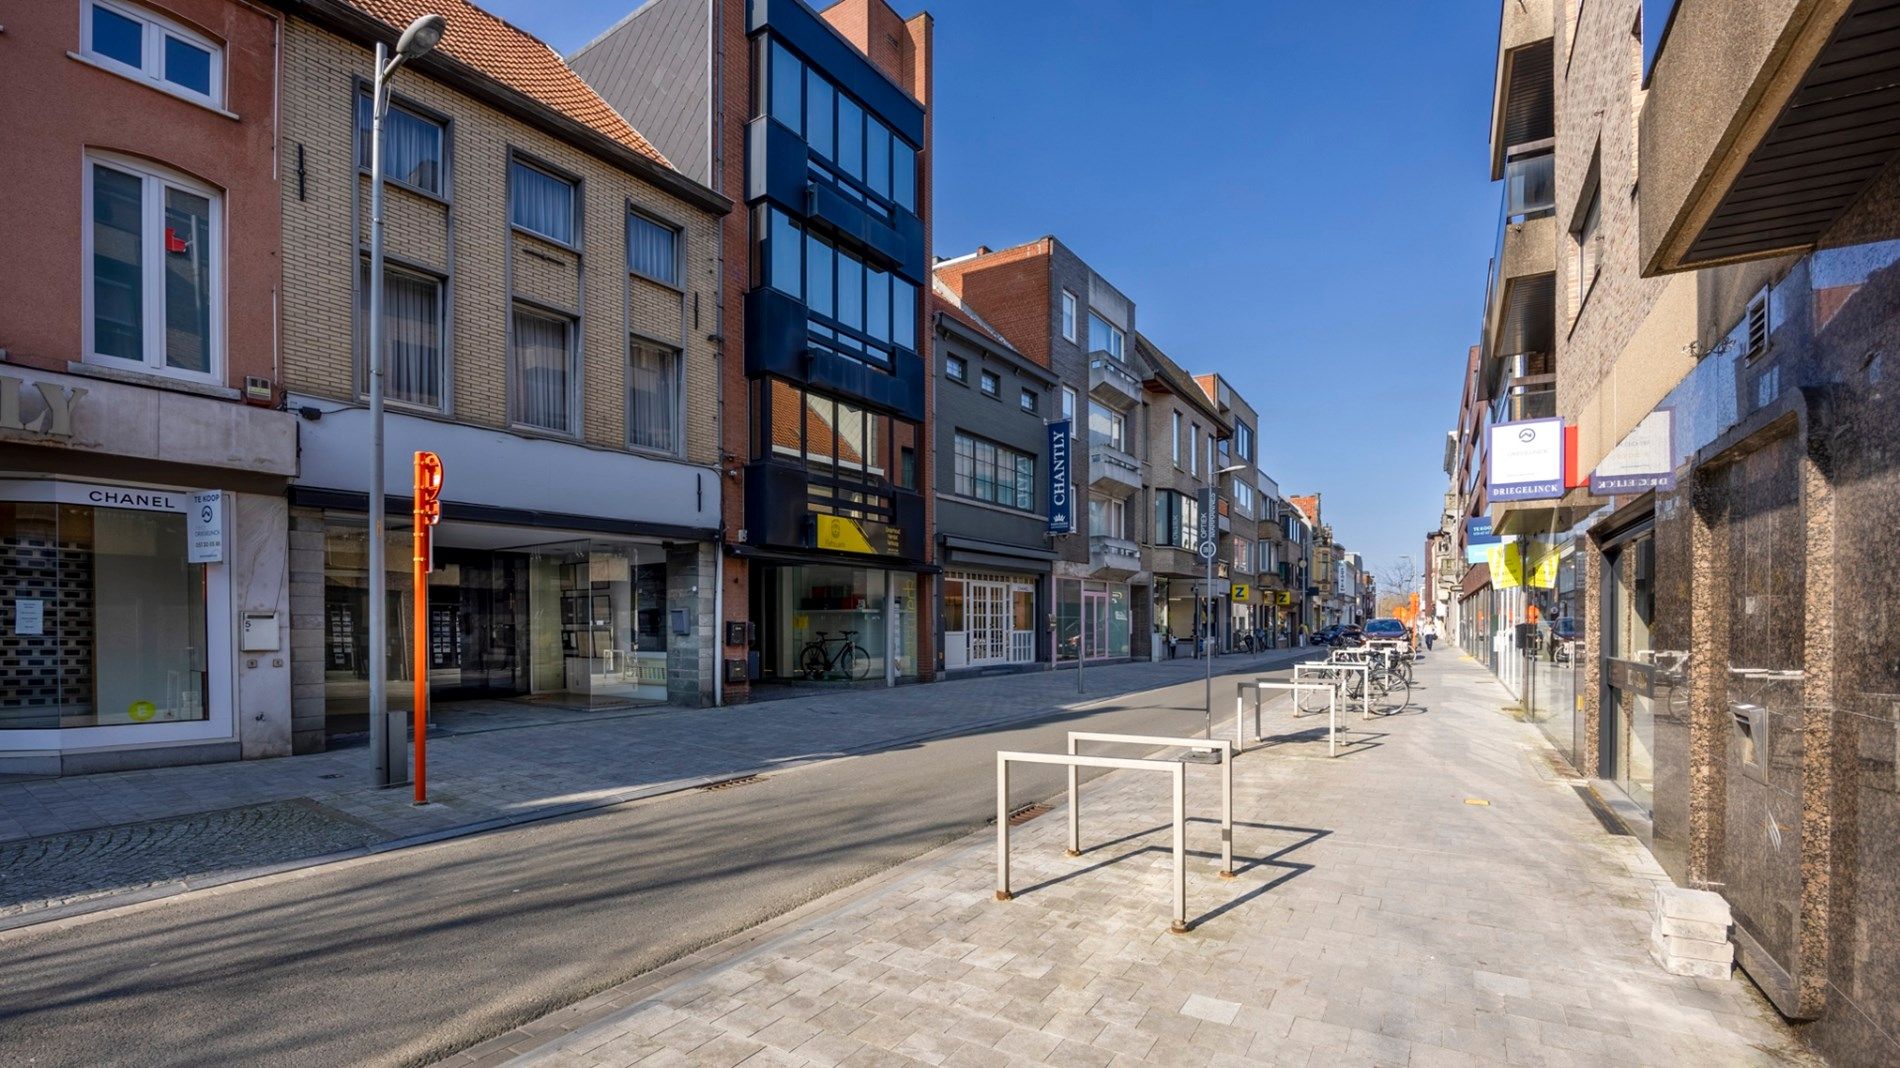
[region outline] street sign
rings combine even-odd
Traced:
[[[1202,541],[1199,545],[1197,551],[1201,559],[1211,560],[1215,556],[1216,548],[1214,541]]]

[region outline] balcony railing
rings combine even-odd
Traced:
[[[1138,402],[1142,397],[1140,381],[1122,366],[1122,362],[1107,352],[1097,351],[1091,355],[1089,362],[1090,372],[1090,395],[1118,409],[1125,409]]]

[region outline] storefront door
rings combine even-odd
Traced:
[[[1090,659],[1099,659],[1109,655],[1108,636],[1109,608],[1109,596],[1106,590],[1085,590],[1082,595],[1083,621],[1083,636],[1085,655]]]
[[[1653,811],[1656,663],[1651,636],[1654,607],[1654,535],[1648,524],[1621,537],[1605,550],[1603,665],[1603,719],[1601,768],[1646,813]]]

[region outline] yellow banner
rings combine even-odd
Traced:
[[[1522,587],[1524,583],[1523,558],[1518,543],[1508,543],[1489,547],[1486,552],[1493,589],[1508,589]]]
[[[1525,585],[1536,588],[1555,589],[1561,554],[1556,546],[1544,546],[1544,552],[1530,568],[1525,578]]]
[[[833,515],[819,514],[814,517],[816,521],[816,548],[867,554],[875,553],[861,527],[853,519]]]

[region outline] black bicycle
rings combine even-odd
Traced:
[[[853,630],[842,631],[843,638],[831,639],[825,631],[817,631],[817,637],[806,644],[801,652],[801,667],[808,680],[819,681],[833,675],[852,680],[862,680],[868,677],[871,667],[870,653],[853,640],[857,632]]]

